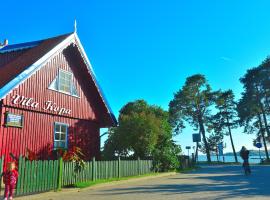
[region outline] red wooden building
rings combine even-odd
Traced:
[[[0,47],[0,156],[4,155],[9,161],[11,152],[14,156],[25,155],[27,148],[36,153],[42,158],[46,159],[48,151],[61,148],[68,149],[74,146],[80,147],[85,155],[86,159],[90,159],[94,156],[99,158],[100,150],[100,141],[99,132],[100,128],[115,126],[117,122],[107,103],[96,79],[90,63],[84,50],[76,33],[72,33],[38,41],[12,45],[5,44]]]

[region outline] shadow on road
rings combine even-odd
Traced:
[[[210,167],[205,167],[195,172],[189,173],[190,176],[181,177],[181,174],[175,177],[167,177],[168,181],[163,181],[166,183],[170,183],[170,179],[173,184],[145,184],[141,186],[122,188],[116,188],[108,190],[103,190],[103,195],[118,195],[123,194],[146,193],[146,194],[153,193],[160,193],[160,195],[171,195],[192,193],[203,192],[213,192],[218,195],[207,199],[215,200],[240,197],[245,198],[257,196],[264,197],[270,197],[270,187],[269,189],[270,181],[270,166],[253,166],[251,176],[245,176],[242,171],[241,166],[212,166]],[[188,181],[188,184],[184,183]],[[177,181],[178,178],[179,184]]]

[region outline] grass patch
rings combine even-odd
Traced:
[[[184,173],[192,171],[197,169],[201,169],[200,168],[199,166],[192,166],[194,167],[189,167],[184,169],[180,169],[175,172],[181,173]]]
[[[132,176],[117,178],[104,179],[100,179],[95,181],[79,182],[73,185],[71,185],[68,187],[82,188],[80,189],[85,188],[93,186],[104,183],[108,183],[117,181],[126,180],[151,176],[156,176],[162,174],[162,172],[158,173],[151,173],[142,175]],[[199,167],[195,166],[193,167],[182,169],[175,171],[169,171],[172,172],[183,173],[191,171],[197,169],[201,168]]]
[[[74,183],[74,187],[79,188],[84,188],[89,187],[100,184],[105,183],[113,182],[116,181],[127,180],[131,179],[144,177],[151,176],[155,176],[160,174],[162,173],[150,173],[148,174],[135,176],[123,177],[119,178],[103,179],[98,180],[94,181],[80,182],[76,183],[75,185]]]
[[[215,161],[209,162],[205,161],[201,161],[196,163],[198,165],[239,165],[242,163],[238,162],[225,162]]]

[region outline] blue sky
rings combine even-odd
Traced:
[[[239,99],[242,88],[239,79],[245,72],[249,68],[257,65],[270,54],[270,22],[269,1],[238,1],[228,0],[224,1],[160,0],[122,0],[106,1],[102,0],[74,1],[34,1],[6,1],[1,3],[0,39],[8,38],[10,44],[41,39],[73,31],[73,24],[75,17],[77,20],[78,34],[92,63],[95,72],[116,116],[119,110],[125,103],[138,99],[144,99],[151,104],[155,104],[167,109],[169,101],[173,98],[173,94],[183,85],[186,77],[196,73],[204,73],[214,89],[232,89]],[[240,130],[235,130],[234,134],[237,151],[243,144],[251,148],[251,136],[243,135]],[[191,138],[192,129],[187,129],[179,136],[174,139],[183,146],[192,145]]]

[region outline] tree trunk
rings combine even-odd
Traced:
[[[227,117],[227,125],[229,133],[231,144],[233,151],[235,159],[235,162],[238,162],[238,160],[234,145],[231,131],[231,128],[229,124],[229,120]]]
[[[262,123],[261,117],[259,113],[258,116],[258,118],[259,122],[261,135],[263,139],[263,142],[265,150],[267,160],[269,160],[269,156],[267,147],[266,142],[264,131],[264,129]]]
[[[198,150],[199,146],[197,141],[196,144],[196,149],[195,158],[195,162],[199,161],[198,160]]]
[[[265,90],[264,91],[264,96],[266,104],[267,104],[268,110],[270,109],[270,104],[268,98],[268,96]]]
[[[203,137],[203,141],[206,149],[207,159],[208,162],[211,162],[210,152],[209,150],[209,146],[206,139],[205,131],[203,121],[200,117],[199,120],[200,131]]]
[[[267,131],[267,136],[270,137],[270,132],[268,126],[267,120],[266,116],[265,111],[262,104],[261,103],[261,107],[263,118],[263,120],[265,125],[266,133]]]
[[[263,120],[265,125],[265,129],[267,133],[268,137],[270,137],[270,132],[268,126],[267,120],[265,112],[264,105],[263,105],[259,96],[260,96],[260,93],[258,88],[256,85],[256,97],[258,102],[261,109],[262,114],[263,116]]]

